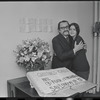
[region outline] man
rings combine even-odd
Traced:
[[[74,49],[72,49],[72,39],[70,35],[69,37],[69,25],[68,21],[64,20],[62,22],[61,20],[58,24],[58,30],[59,34],[52,39],[52,44],[54,52],[52,62],[52,66],[53,70],[55,68],[65,67],[71,70],[72,63],[72,59],[74,58],[76,52],[83,48],[84,45],[81,41],[77,46],[75,41]]]

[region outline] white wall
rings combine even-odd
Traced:
[[[80,26],[81,30],[81,34],[85,41],[86,41],[88,48],[87,55],[90,65],[92,64],[92,34],[91,29],[93,21],[93,2],[91,1],[86,1],[82,2],[76,1],[77,2],[65,1],[61,2],[61,1],[54,2],[48,1],[49,2],[44,1],[42,2],[0,2],[0,96],[3,97],[7,97],[7,80],[19,77],[25,76],[26,72],[23,69],[19,68],[15,62],[15,57],[12,51],[16,49],[16,45],[22,43],[22,40],[37,37],[39,36],[42,39],[49,42],[52,51],[52,46],[51,41],[54,36],[58,34],[57,31],[57,25],[59,21],[65,19],[69,21],[70,23],[73,22],[78,22]],[[19,19],[24,18],[22,17],[35,18],[49,18],[53,20],[53,32],[51,33],[38,32],[32,33],[23,33],[19,32]],[[90,75],[90,80],[91,78],[91,73]]]

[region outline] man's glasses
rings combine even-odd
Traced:
[[[66,27],[60,27],[60,29],[66,29],[64,28],[69,29],[69,26],[64,26]]]

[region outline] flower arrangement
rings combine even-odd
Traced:
[[[23,44],[17,45],[17,51],[14,51],[14,52],[16,55],[16,62],[19,66],[24,67],[25,67],[27,72],[30,71],[38,70],[43,69],[44,69],[44,68],[49,61],[51,61],[51,54],[49,44],[46,42],[45,42],[39,38],[35,39],[27,40],[23,40]]]

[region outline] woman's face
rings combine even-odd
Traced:
[[[70,36],[75,37],[76,37],[77,34],[76,29],[74,25],[73,24],[70,28],[69,32]]]

